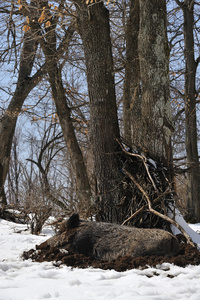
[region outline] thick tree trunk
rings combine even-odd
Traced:
[[[140,70],[142,90],[142,102],[141,106],[142,118],[142,140],[141,142],[144,150],[152,154],[163,161],[168,167],[171,161],[171,133],[173,129],[169,95],[169,53],[166,28],[166,0],[160,0],[152,1],[150,0],[140,0],[140,17],[139,42],[139,50]]]
[[[196,108],[196,99],[197,95],[195,86],[196,78],[196,73],[197,63],[195,62],[194,51],[194,38],[193,34],[194,18],[194,1],[190,0],[185,0],[182,6],[184,18],[184,37],[185,49],[184,53],[185,57],[185,104],[186,130],[186,145],[187,159],[188,167],[190,170],[188,174],[189,183],[188,206],[188,217],[194,219],[199,222],[200,220],[200,173],[198,153],[197,142],[197,131]]]
[[[117,205],[120,201],[120,190],[118,186],[121,176],[119,172],[120,168],[118,158],[118,145],[115,139],[119,137],[119,128],[118,123],[116,101],[111,43],[109,19],[109,12],[104,6],[102,1],[95,2],[91,5],[87,5],[79,1],[74,1],[77,5],[77,23],[79,32],[83,43],[85,55],[87,74],[88,89],[90,101],[90,119],[91,139],[94,156],[95,172],[97,187],[97,195],[95,205],[98,211],[98,215],[101,220],[112,222],[121,222],[120,213]]]
[[[123,109],[124,133],[125,139],[130,142],[139,146],[140,142],[141,126],[141,108],[140,85],[140,69],[139,64],[138,45],[139,23],[139,0],[130,0],[130,14],[127,22],[126,29],[126,54],[125,77],[124,86]]]

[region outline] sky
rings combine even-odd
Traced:
[[[53,229],[49,226],[45,226],[40,236],[31,235],[26,225],[20,225],[0,219],[0,300],[33,300],[37,299],[66,300],[136,300],[172,300],[176,299],[187,300],[200,300],[200,266],[188,266],[184,268],[165,263],[154,268],[149,267],[145,270],[139,269],[134,269],[123,272],[117,272],[113,270],[104,270],[91,268],[83,269],[69,267],[65,266],[55,267],[52,262],[46,262],[40,263],[29,260],[23,261],[21,257],[22,252],[34,248],[36,244],[40,244],[54,234]],[[200,231],[200,224],[196,224],[191,226],[195,231]]]

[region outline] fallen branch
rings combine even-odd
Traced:
[[[28,223],[30,218],[29,219],[28,213],[27,213],[23,210],[21,210],[17,207],[15,207],[11,205],[7,205],[0,207],[0,218],[4,219],[8,221],[14,222],[20,224],[26,224]]]
[[[122,169],[125,174],[129,177],[136,186],[142,193],[145,197],[147,201],[148,207],[150,212],[167,221],[179,229],[180,231],[185,237],[189,244],[196,248],[196,246],[193,242],[190,237],[182,227],[181,225],[174,220],[173,220],[169,217],[167,215],[163,215],[163,214],[157,211],[152,208],[151,202],[147,194],[141,186],[134,178],[129,172],[124,169]]]
[[[145,209],[148,208],[148,204],[147,204],[143,206],[135,212],[120,225],[125,225],[127,222],[131,221],[134,217],[140,213]],[[166,195],[167,194],[171,193],[171,192],[170,188],[167,188],[167,190],[156,198],[156,199],[153,200],[153,204],[157,203],[160,199],[162,197]]]

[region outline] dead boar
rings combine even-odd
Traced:
[[[120,256],[128,255],[136,257],[138,256],[155,255],[173,255],[178,252],[179,246],[177,239],[170,233],[160,229],[146,229],[129,227],[108,223],[86,222],[80,222],[78,215],[74,215],[68,220],[67,229],[78,228],[71,241],[71,249],[76,252],[99,259],[109,261]],[[79,225],[77,227],[73,224]]]
[[[92,222],[80,220],[78,214],[75,214],[70,217],[68,221],[63,222],[58,236],[53,237],[45,242],[45,248],[48,244],[50,247],[54,246],[63,246],[68,250],[90,257],[94,259],[109,261],[115,259],[119,256],[131,256],[133,257],[155,255],[176,255],[179,250],[179,244],[177,238],[170,233],[161,229],[147,229],[139,228],[117,225],[118,224]],[[43,248],[44,243],[38,246],[38,250]]]

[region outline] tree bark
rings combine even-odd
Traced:
[[[80,1],[75,1],[77,9],[77,22],[78,30],[82,40],[85,54],[88,88],[90,103],[90,126],[91,140],[93,149],[96,181],[97,191],[95,205],[99,219],[103,221],[114,222],[121,222],[121,216],[117,205],[120,201],[120,191],[118,185],[121,179],[118,151],[119,147],[115,139],[119,137],[119,130],[117,114],[113,64],[110,33],[109,16],[109,12],[104,6],[102,1],[98,1],[90,5],[85,4]]]
[[[195,85],[196,81],[196,74],[197,64],[195,60],[194,51],[194,36],[193,32],[194,22],[194,1],[190,0],[185,0],[182,6],[184,19],[184,39],[185,49],[184,53],[185,59],[185,101],[186,133],[186,144],[187,160],[188,166],[190,170],[188,174],[189,189],[188,202],[188,217],[194,219],[199,222],[200,220],[200,173],[198,153],[197,140],[197,131],[196,108],[196,102],[197,94]]]
[[[140,0],[140,18],[139,39],[138,44],[139,50],[140,70],[142,90],[142,102],[141,106],[142,120],[142,138],[141,143],[143,147],[143,150],[149,152],[164,162],[166,166],[169,166],[171,161],[171,133],[173,129],[169,93],[169,53],[166,28],[166,0],[160,0],[153,1],[149,0]]]
[[[124,137],[127,141],[139,146],[141,137],[140,138],[141,130],[141,108],[140,85],[140,71],[139,62],[138,45],[139,23],[139,0],[130,0],[130,13],[127,22],[125,35],[126,39],[126,53],[125,76],[124,86],[123,107],[124,135]]]

